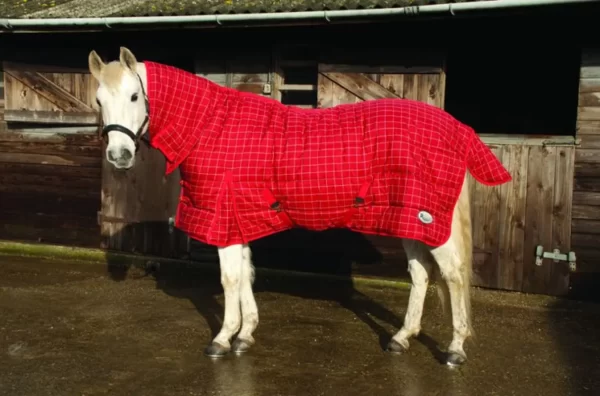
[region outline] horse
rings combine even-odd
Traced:
[[[149,76],[150,62],[139,62],[129,49],[121,46],[119,60],[104,63],[94,49],[88,55],[89,72],[98,82],[96,97],[104,126],[101,134],[108,140],[105,153],[107,161],[115,167],[126,171],[135,165],[135,157],[140,141],[144,140],[163,153],[167,159],[167,173],[189,161],[192,150],[202,147],[206,149],[203,157],[221,150],[215,146],[214,136],[203,132],[228,123],[252,131],[258,131],[263,141],[253,148],[259,152],[268,139],[281,139],[281,134],[272,138],[260,131],[261,125],[282,125],[290,129],[298,119],[307,120],[331,118],[332,111],[321,109],[303,109],[284,105],[273,99],[220,86],[199,76],[169,69],[180,77],[169,79]],[[467,170],[461,161],[456,161],[465,169],[456,178],[456,193],[450,205],[446,236],[435,243],[427,243],[424,238],[399,237],[407,257],[412,286],[402,327],[391,338],[385,350],[394,354],[403,354],[410,348],[409,340],[420,333],[425,297],[430,283],[436,283],[443,310],[451,313],[453,333],[446,355],[446,364],[453,367],[462,365],[468,360],[464,348],[465,340],[474,335],[471,317],[470,291],[472,271],[472,230]],[[295,219],[281,210],[281,199],[267,195],[270,214],[243,218],[236,212],[230,227],[212,220],[213,236],[223,229],[237,230],[244,221],[248,230],[266,218],[282,220],[273,229],[244,238],[232,239],[227,243],[217,243],[221,283],[224,293],[224,319],[219,332],[206,346],[204,355],[215,358],[248,352],[255,343],[253,334],[259,323],[259,313],[253,290],[255,274],[249,241],[290,228]],[[460,126],[460,130],[473,135],[466,138],[474,148],[466,148],[468,169],[480,182],[490,185],[505,183],[510,177],[495,157],[469,128]],[[208,172],[209,166],[226,167],[227,161],[217,159],[212,162],[205,158],[195,158],[197,162],[207,167],[181,173],[182,185],[192,189],[199,183],[197,173],[205,173],[202,177],[219,182],[222,205],[228,205],[234,191],[229,187],[242,167],[226,170],[223,176]],[[204,120],[196,122],[175,115],[179,107],[186,105],[192,84],[200,86],[206,91],[193,111],[203,114]],[[199,211],[193,216],[177,215],[185,217],[186,232],[193,237],[193,231],[202,228],[214,211]],[[189,78],[175,96],[153,99],[149,90],[169,90],[178,78]],[[271,112],[246,112],[251,122],[226,112],[232,109],[256,106]],[[351,208],[352,216],[360,216],[361,205],[370,198],[362,194]],[[482,174],[482,166],[488,170],[497,167],[495,180],[489,180],[476,176]],[[419,227],[432,223],[431,214],[421,210]],[[439,108],[425,110],[437,116],[450,120],[451,116]],[[342,132],[363,127],[349,118]],[[356,113],[361,104],[341,105],[346,113]],[[316,141],[330,138],[333,145],[338,144],[334,134],[325,131]],[[450,132],[439,129],[432,131],[443,139],[454,139]],[[485,158],[489,165],[481,165],[476,175],[472,164]],[[386,104],[390,109],[406,99],[392,99]],[[330,221],[320,228],[350,224]],[[244,154],[237,153],[234,161],[246,161]],[[270,151],[270,158],[281,156],[278,150]],[[236,206],[235,202],[230,206],[222,206],[225,213]],[[346,160],[349,168],[356,165],[351,158]],[[392,234],[375,230],[370,233],[382,235]],[[337,161],[343,154],[334,154],[330,157]],[[172,121],[158,125],[164,117]],[[247,148],[248,159],[255,152]],[[435,165],[435,161],[430,158],[424,161]],[[307,126],[305,132],[310,136],[312,130]],[[223,107],[216,107],[215,103],[222,103]],[[170,102],[180,100],[177,105]],[[184,205],[182,194],[180,205]]]

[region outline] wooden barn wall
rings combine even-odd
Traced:
[[[99,229],[96,216],[100,201],[101,163],[100,142],[96,135],[96,129],[85,125],[74,128],[72,121],[82,114],[77,106],[89,107],[91,99],[88,94],[87,81],[82,74],[49,69],[42,65],[24,64],[14,64],[4,61],[0,80],[2,84],[0,103],[0,220],[0,239],[28,241],[95,247],[99,247]]]
[[[572,245],[577,255],[578,273],[574,279],[576,283],[581,283],[581,289],[596,288],[600,278],[600,250],[599,246],[600,236],[600,48],[587,48],[583,50],[580,75],[577,132],[580,143],[576,153],[575,164],[575,178],[573,198],[572,233]]]

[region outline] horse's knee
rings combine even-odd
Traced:
[[[455,285],[460,286],[463,284],[463,279],[458,268],[446,268],[444,269],[440,268],[440,274],[442,278],[447,284],[451,284]]]
[[[427,286],[429,282],[429,276],[428,272],[423,265],[419,262],[415,260],[410,260],[408,267],[408,271],[411,275],[412,283],[416,286]]]

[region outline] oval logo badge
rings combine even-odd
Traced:
[[[429,224],[433,222],[433,218],[431,214],[425,211],[421,211],[418,213],[418,217],[421,222],[425,224]]]

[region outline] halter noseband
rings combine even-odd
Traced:
[[[146,133],[142,133],[145,127],[149,121],[149,103],[148,98],[146,93],[140,76],[136,72],[136,75],[138,78],[143,95],[145,104],[146,113],[145,118],[143,122],[138,129],[136,133],[133,132],[128,128],[118,124],[110,124],[105,126],[102,130],[102,137],[105,138],[110,131],[117,131],[123,133],[133,140],[136,148],[136,153],[139,149],[139,143],[142,139],[144,142],[149,143],[149,139],[146,137]]]

